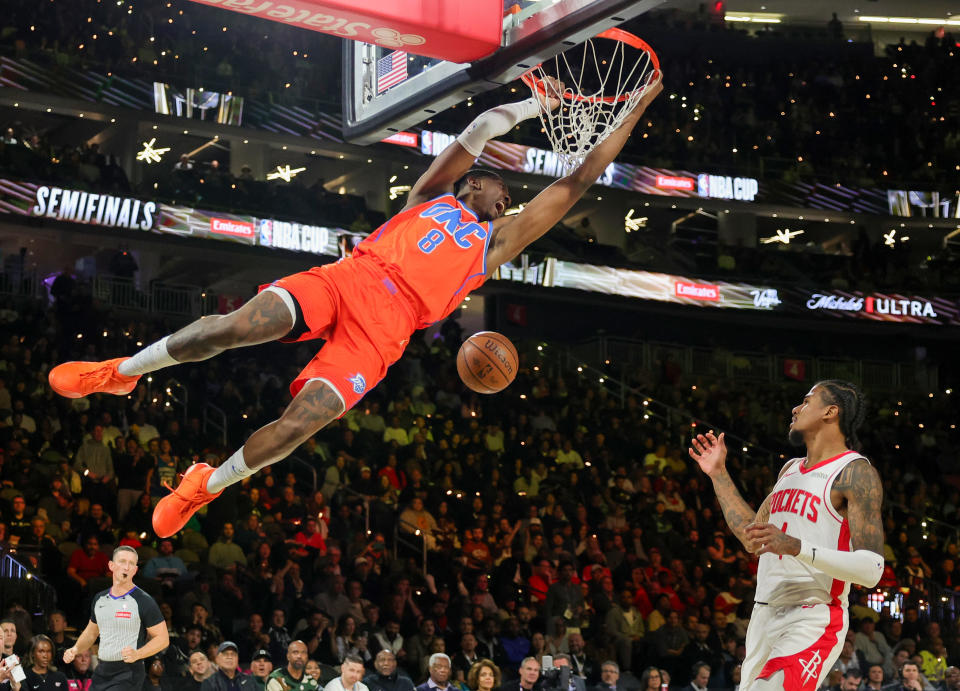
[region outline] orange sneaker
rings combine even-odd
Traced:
[[[171,488],[168,484],[163,485],[172,490],[170,494],[160,500],[154,510],[152,521],[154,531],[160,538],[167,538],[179,532],[196,511],[219,496],[223,490],[215,494],[206,490],[207,482],[215,468],[205,463],[195,463],[188,468],[176,489]]]
[[[108,393],[118,395],[127,395],[135,388],[141,376],[125,376],[116,369],[128,357],[122,357],[100,362],[92,362],[74,361],[61,364],[51,369],[48,378],[51,388],[60,395],[69,398],[81,398],[94,393]]]

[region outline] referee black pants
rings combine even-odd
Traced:
[[[146,674],[144,664],[141,660],[133,663],[126,663],[122,661],[101,661],[94,672],[90,691],[128,691],[142,689]]]

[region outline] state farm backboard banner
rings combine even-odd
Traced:
[[[359,3],[345,0],[192,0],[196,2],[285,24],[392,49],[404,49],[414,54],[458,62],[471,62],[491,54],[500,47],[503,7],[498,1],[439,3],[426,3],[416,0]],[[230,17],[224,16],[223,20],[226,24]]]

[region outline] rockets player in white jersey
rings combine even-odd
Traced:
[[[806,447],[806,457],[789,460],[782,468],[773,490],[756,513],[743,499],[725,467],[726,450],[723,434],[697,435],[688,452],[710,478],[728,526],[750,552],[759,555],[756,600],[746,636],[746,658],[743,663],[741,691],[816,691],[840,654],[848,627],[847,596],[851,582],[874,588],[883,572],[882,486],[877,472],[865,457],[853,450],[859,445],[855,434],[864,417],[864,399],[855,384],[831,379],[817,383],[793,410],[788,439],[792,444]]]

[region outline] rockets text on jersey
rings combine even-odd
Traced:
[[[850,536],[849,525],[833,506],[830,496],[834,481],[839,474],[849,463],[863,457],[856,452],[848,451],[808,468],[804,468],[804,459],[793,459],[775,485],[769,497],[770,513],[769,522],[789,535],[812,545],[844,551],[850,550]],[[828,604],[833,603],[845,605],[849,584],[835,579],[816,568],[788,555],[764,554],[759,560],[756,600],[774,605]]]

